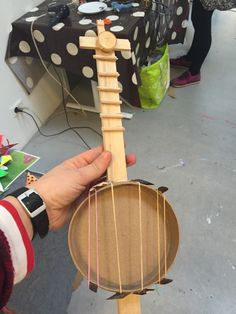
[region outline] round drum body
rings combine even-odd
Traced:
[[[108,183],[97,190],[93,189],[87,199],[78,207],[73,216],[70,224],[68,238],[70,252],[74,263],[83,276],[93,283],[106,290],[117,292],[133,292],[140,291],[155,283],[160,282],[173,262],[178,249],[179,237],[179,231],[176,217],[169,203],[161,192],[154,189],[149,186],[134,182],[124,182],[113,184]]]

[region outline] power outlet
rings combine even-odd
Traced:
[[[14,116],[14,119],[17,115],[16,111],[15,113],[15,108],[18,107],[22,107],[22,100],[20,99],[18,99],[14,104],[10,106],[9,110],[13,118]]]

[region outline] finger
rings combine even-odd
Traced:
[[[103,145],[101,145],[94,148],[80,154],[67,160],[65,163],[76,168],[84,167],[85,166],[93,162],[103,151]]]
[[[127,167],[134,165],[136,162],[136,156],[133,154],[130,154],[126,155],[126,163]]]
[[[110,152],[102,152],[94,161],[86,166],[79,169],[79,171],[81,178],[80,177],[82,186],[83,185],[86,185],[97,179],[102,175],[104,174],[104,173],[107,169],[111,161],[111,159],[112,157]]]

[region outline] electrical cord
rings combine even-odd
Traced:
[[[45,13],[37,17],[37,19],[33,20],[31,23],[31,30],[30,28],[32,40],[35,48],[40,60],[42,65],[51,78],[59,85],[61,86],[60,82],[58,80],[48,69],[43,59],[42,58],[41,54],[38,48],[38,46],[34,37],[33,32],[33,28],[35,21],[42,17],[47,15],[49,13]],[[79,105],[81,105],[80,104],[77,99],[73,96],[67,88],[63,86],[64,91]]]
[[[103,136],[98,132],[92,128],[90,127],[70,127],[56,133],[50,134],[44,134],[41,130],[36,120],[33,115],[22,109],[18,107],[15,108],[15,113],[23,113],[31,117],[35,124],[38,130],[38,131],[42,136],[47,137],[51,137],[59,135],[64,133],[68,131],[71,131],[75,129],[89,129],[94,132],[101,137]],[[90,149],[89,145],[88,148]],[[84,143],[86,144],[85,141]]]
[[[67,111],[66,108],[65,97],[64,90],[78,105],[79,103],[73,95],[69,92],[67,88],[65,88],[63,84],[60,76],[52,62],[52,66],[57,76],[57,78],[49,71],[46,65],[43,60],[34,36],[33,31],[33,27],[35,20],[31,22],[31,37],[40,60],[42,64],[46,71],[55,82],[61,87],[62,95],[63,106],[66,118],[67,126],[68,124],[68,129],[66,130],[71,130],[78,135],[78,136],[86,146],[86,147],[90,149],[91,148],[88,144],[83,138],[76,130],[76,128],[79,128],[81,127],[72,127],[70,124]],[[37,19],[47,15],[49,13],[45,13],[37,17]],[[46,40],[45,39],[46,45],[46,47],[49,55],[50,57],[50,54]],[[37,123],[32,115],[31,116],[34,120],[35,124]],[[31,115],[29,113],[22,111],[23,112],[29,115]],[[38,130],[39,130],[38,124],[37,126]],[[62,133],[58,132],[58,135]],[[94,129],[93,131],[97,133]]]
[[[62,80],[54,64],[52,64],[53,69],[56,74],[58,79],[60,83],[61,89],[62,99],[63,109],[65,114],[66,120],[66,122],[69,128],[70,129],[76,134],[89,149],[91,148],[83,138],[71,125],[69,120],[68,113],[66,108],[66,104],[65,97],[64,88]],[[50,55],[50,53],[48,45],[46,38],[45,40],[46,47],[48,54],[49,57]],[[45,38],[47,37],[46,35]]]

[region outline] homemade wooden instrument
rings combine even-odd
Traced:
[[[118,313],[123,314],[141,314],[139,299],[139,294],[145,294],[154,283],[164,284],[170,282],[166,277],[167,271],[173,262],[177,252],[179,239],[179,233],[177,220],[171,206],[165,197],[162,189],[156,189],[148,185],[135,181],[128,181],[126,166],[122,120],[120,105],[118,78],[119,74],[116,69],[116,57],[114,51],[123,50],[130,51],[130,44],[128,40],[116,38],[112,33],[105,31],[103,21],[99,20],[97,24],[98,37],[80,37],[80,47],[87,49],[95,49],[96,53],[93,57],[96,59],[98,76],[98,88],[100,100],[102,129],[104,148],[112,153],[113,159],[107,173],[107,181],[90,189],[88,197],[75,211],[70,224],[68,238],[70,252],[74,263],[80,273],[88,279],[90,289],[95,291],[100,288],[116,293],[110,299],[118,299]]]

